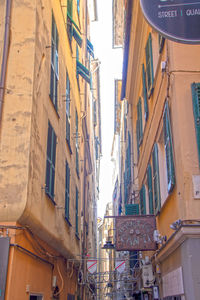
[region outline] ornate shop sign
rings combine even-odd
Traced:
[[[122,216],[116,217],[116,242],[115,246],[117,251],[130,251],[139,250],[143,251],[148,250],[156,250],[156,243],[154,242],[153,235],[154,231],[156,228],[156,224],[155,217],[146,215],[147,216],[137,216]]]
[[[200,44],[200,1],[190,0],[140,0],[142,10],[145,17],[148,23],[156,30],[162,35],[172,40],[184,43],[193,44]]]

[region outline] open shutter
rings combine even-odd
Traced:
[[[153,164],[153,176],[154,194],[154,201],[155,213],[159,212],[160,210],[161,205],[160,192],[160,187],[159,170],[158,152],[158,145],[156,144],[154,145],[153,154],[153,158],[152,156]]]
[[[80,35],[77,30],[73,27],[72,32],[72,34],[77,43],[81,48],[82,46],[82,39]]]
[[[149,206],[149,212],[150,214],[154,214],[153,200],[153,196],[152,181],[152,171],[151,166],[149,163],[147,170],[147,178],[148,190]]]
[[[166,102],[165,107],[163,118],[164,127],[164,131],[165,149],[166,159],[167,171],[168,189],[168,193],[170,193],[172,191],[175,184],[175,177],[174,162],[173,155],[172,138],[170,120],[169,109],[168,102]]]
[[[139,129],[138,127],[139,139],[139,146],[142,142],[143,134],[143,129],[142,114],[142,110],[141,99],[140,97],[137,105],[137,113],[138,125]]]
[[[200,83],[193,83],[191,86],[192,91],[193,109],[194,118],[195,124],[196,135],[197,145],[199,161],[199,167],[200,165]]]
[[[136,129],[137,143],[137,152],[138,162],[139,160],[139,149],[140,145],[139,140],[139,120],[137,120],[136,125]]]
[[[146,199],[145,186],[143,185],[140,191],[140,210],[142,215],[145,215],[146,213]]]
[[[94,48],[91,42],[87,39],[87,50],[92,57],[94,58]]]
[[[152,39],[151,34],[150,32],[149,37],[146,46],[145,50],[146,58],[146,68],[147,80],[147,84],[148,96],[150,96],[153,90],[154,73],[153,68],[153,61],[152,44]]]
[[[147,95],[146,80],[146,74],[144,64],[142,66],[142,71],[143,87],[143,93],[144,105],[145,117],[146,122],[148,118],[148,108]]]
[[[90,73],[88,69],[82,64],[77,60],[76,63],[77,71],[77,75],[83,76],[81,77],[84,78],[86,81],[87,82],[90,84]]]

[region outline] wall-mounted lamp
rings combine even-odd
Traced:
[[[114,243],[113,245],[111,241],[106,241],[106,243],[104,245],[101,249],[115,249]]]

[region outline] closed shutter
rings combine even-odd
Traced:
[[[78,134],[78,117],[77,110],[75,114],[76,126],[76,170],[78,177],[79,175],[79,156],[78,141],[78,137],[79,139]]]
[[[145,186],[143,185],[140,191],[140,210],[142,215],[145,215],[146,213],[146,199]]]
[[[139,160],[139,153],[140,155],[139,149],[140,145],[139,140],[139,120],[137,120],[136,125],[136,130],[137,144],[137,152],[138,162]]]
[[[160,210],[161,205],[160,194],[160,187],[159,170],[158,152],[158,146],[156,143],[154,146],[153,153],[153,158],[152,156],[153,163],[153,176],[154,194],[154,201],[155,213],[159,212]]]
[[[148,118],[148,108],[147,95],[146,80],[146,74],[144,64],[142,66],[142,71],[143,87],[143,93],[144,105],[145,117],[146,122]]]
[[[151,92],[152,94],[153,88],[154,75],[153,66],[153,61],[152,44],[152,37],[150,32],[149,37],[146,46],[145,50],[146,58],[146,67],[147,81],[147,85],[148,95],[150,96]]]
[[[191,86],[192,91],[193,109],[194,118],[195,124],[196,135],[197,145],[198,152],[199,164],[200,166],[200,83],[193,83]]]
[[[139,204],[126,204],[125,207],[125,215],[139,215]]]
[[[147,170],[147,178],[148,190],[149,206],[149,212],[150,214],[154,214],[153,200],[153,196],[152,181],[152,171],[151,166],[149,163]]]
[[[66,161],[66,170],[65,185],[65,219],[66,217],[69,221],[69,211],[70,195],[70,171],[68,163]]]
[[[78,201],[79,195],[78,194],[78,190],[76,187],[76,199],[75,214],[75,223],[76,227],[75,225],[76,229],[76,235],[80,235],[79,234],[78,226],[79,228],[78,221]]]
[[[49,197],[53,200],[54,198],[54,190],[55,172],[55,167],[56,149],[56,136],[52,126],[51,125],[49,121],[48,125],[48,129],[47,146],[47,151],[46,170],[46,186],[45,190]]]
[[[137,113],[138,125],[139,129],[138,127],[139,139],[139,146],[142,142],[143,134],[143,129],[142,114],[142,110],[141,99],[140,97],[137,105]]]
[[[164,127],[164,131],[165,149],[166,159],[167,171],[168,189],[168,193],[170,193],[172,191],[175,184],[175,178],[174,161],[173,156],[172,137],[171,131],[170,118],[168,102],[166,102],[165,107],[163,118]]]

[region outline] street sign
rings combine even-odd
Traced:
[[[124,272],[125,268],[125,261],[123,260],[117,260],[115,263],[115,270],[116,270],[120,273]]]
[[[140,0],[141,7],[144,15],[148,23],[156,30],[162,35],[174,41],[191,44],[200,44],[200,1],[190,0]]]
[[[155,228],[156,230],[156,225],[155,216],[149,215],[142,216],[140,215],[132,215],[130,216],[120,216],[116,217],[116,238],[115,249],[118,251],[130,251],[139,250],[143,251],[150,250],[156,250],[156,243],[154,242],[153,235]]]
[[[87,267],[88,271],[92,274],[96,272],[97,270],[97,260],[88,260],[87,263]]]

